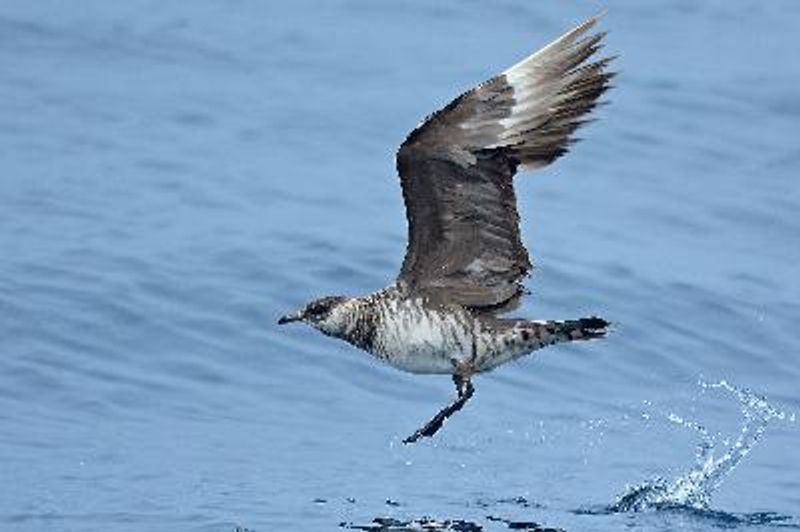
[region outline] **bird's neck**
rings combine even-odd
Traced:
[[[395,296],[394,286],[365,296],[348,298],[335,308],[328,319],[317,327],[325,334],[342,339],[360,348],[370,351],[373,346],[376,333],[381,321],[382,307],[387,300]]]

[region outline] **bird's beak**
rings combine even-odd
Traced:
[[[278,320],[278,324],[281,325],[292,322],[299,321],[303,319],[303,314],[301,310],[297,312],[293,313],[283,316]]]

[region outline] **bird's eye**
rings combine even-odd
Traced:
[[[318,303],[312,305],[307,309],[306,314],[314,317],[318,317],[323,316],[326,312],[326,306]]]

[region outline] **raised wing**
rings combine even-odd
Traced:
[[[521,280],[532,266],[520,238],[516,201],[512,179],[519,165],[535,168],[546,165],[567,151],[573,131],[586,121],[585,115],[596,106],[598,97],[608,88],[612,74],[605,69],[612,57],[586,64],[586,60],[599,49],[603,33],[583,36],[598,20],[594,16],[514,66],[463,94],[448,105],[430,116],[410,134],[400,148],[397,157],[409,225],[409,244],[397,284],[404,290],[433,298],[442,303],[454,303],[475,307],[488,307],[502,304],[519,293]]]

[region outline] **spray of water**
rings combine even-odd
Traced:
[[[703,391],[717,390],[730,394],[738,400],[742,416],[740,431],[733,443],[710,433],[702,425],[673,413],[666,414],[666,418],[672,422],[695,431],[700,435],[695,464],[690,470],[672,479],[657,478],[635,486],[629,486],[609,510],[617,512],[640,511],[668,507],[683,507],[708,511],[712,495],[762,437],[769,423],[774,420],[785,420],[794,421],[794,414],[789,415],[774,408],[762,397],[749,390],[738,388],[724,381],[709,384],[701,380],[700,385]]]

